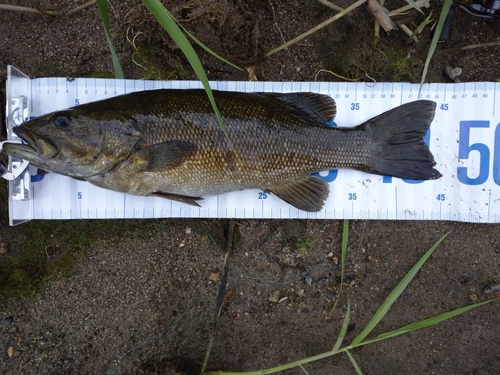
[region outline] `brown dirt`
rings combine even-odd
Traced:
[[[346,336],[347,343],[358,334],[394,286],[429,247],[449,229],[454,229],[406,290],[374,333],[380,333],[456,308],[500,296],[483,292],[485,286],[500,282],[500,231],[498,225],[437,222],[351,221],[346,283],[334,314],[329,314],[338,295],[340,270],[332,259],[340,256],[342,225],[340,221],[263,220],[238,222],[237,239],[231,259],[228,289],[208,368],[235,371],[253,370],[274,366],[330,350],[336,339],[349,300],[352,308],[353,331]],[[0,319],[13,318],[0,324],[0,372],[4,374],[172,374],[199,374],[211,333],[215,306],[223,265],[220,253],[225,247],[228,220],[170,220],[117,221],[106,230],[102,223],[90,242],[78,246],[78,264],[67,278],[52,274],[40,293],[30,298],[0,299]],[[345,76],[366,79],[366,73],[378,81],[418,81],[432,34],[427,26],[417,46],[398,30],[383,35],[375,48],[373,44],[373,19],[363,7],[352,16],[335,23],[298,44],[261,62],[257,67],[257,78],[269,81],[313,81],[318,69],[328,69]],[[498,301],[433,327],[351,351],[365,374],[500,374],[500,313]],[[253,62],[268,51],[335,14],[317,2],[301,0],[234,0],[188,1],[172,0],[165,3],[190,31],[219,54],[241,65]],[[6,64],[12,64],[30,76],[85,76],[113,69],[97,8],[90,7],[71,17],[55,17],[51,23],[35,15],[0,10],[0,77],[6,77]],[[127,78],[195,79],[182,55],[139,1],[110,2],[113,39]],[[449,41],[439,46],[428,76],[428,82],[449,82],[442,72],[446,64],[463,68],[462,81],[497,81],[500,77],[499,47],[460,51],[467,44],[499,41],[500,29],[457,11]],[[1,239],[9,242],[9,254],[0,256],[0,263],[33,244],[26,241],[38,229],[36,222],[9,229],[5,208],[0,216]],[[308,373],[323,375],[356,373],[346,355],[340,355],[307,365]],[[230,68],[199,50],[210,80],[246,80],[246,74]],[[41,7],[67,11],[83,1],[37,1]],[[46,239],[62,250],[66,244],[58,233],[61,223],[53,222],[53,236]],[[76,236],[91,224],[76,223],[70,227]],[[312,286],[305,283],[300,269],[305,268],[313,278]],[[443,2],[438,2],[432,7],[435,20]],[[335,80],[333,76],[322,73],[320,80]],[[280,304],[269,300],[270,295],[279,296]],[[300,368],[285,373],[300,374]],[[31,5],[28,0],[17,5]]]

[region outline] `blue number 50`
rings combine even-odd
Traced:
[[[471,128],[489,128],[489,121],[460,121],[459,147],[458,154],[459,159],[469,159],[470,151],[478,151],[480,155],[479,162],[479,175],[475,178],[470,178],[467,173],[467,167],[457,167],[457,176],[459,181],[468,185],[479,185],[484,183],[488,179],[490,158],[490,152],[488,148],[485,144],[479,143],[470,144],[470,136]]]

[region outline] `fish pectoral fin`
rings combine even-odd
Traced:
[[[197,146],[193,143],[185,141],[169,141],[156,144],[134,151],[132,156],[135,160],[134,161],[142,171],[158,171],[170,167],[174,167],[180,164],[190,157],[197,150]]]
[[[334,120],[336,113],[336,105],[334,100],[329,96],[321,94],[308,92],[297,92],[295,93],[261,93],[257,94],[275,99],[288,107],[291,111],[291,115],[305,121],[323,124]]]
[[[299,180],[293,180],[272,188],[265,190],[274,194],[286,202],[301,210],[311,212],[318,212],[323,208],[325,201],[328,197],[329,193],[329,186],[326,182],[319,178],[314,176],[305,176]]]
[[[177,201],[188,204],[193,206],[202,207],[195,201],[199,200],[203,200],[204,199],[200,197],[196,197],[186,196],[159,191],[151,194],[151,195],[163,198]]]

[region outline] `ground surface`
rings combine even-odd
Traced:
[[[198,374],[211,336],[215,304],[223,268],[220,252],[226,248],[228,220],[180,220],[30,223],[9,229],[5,205],[0,216],[0,241],[8,242],[8,254],[0,254],[2,278],[12,266],[20,271],[1,282],[15,282],[28,297],[0,299],[0,374],[171,374]],[[352,221],[350,227],[345,286],[334,314],[330,313],[339,289],[340,270],[336,264],[340,256],[342,225],[340,221],[264,220],[238,222],[226,295],[208,369],[239,371],[265,368],[328,351],[335,342],[349,300],[352,310],[353,331],[345,338],[348,343],[361,330],[384,299],[422,254],[447,231],[453,230],[391,310],[375,333],[386,331],[456,308],[499,296],[483,292],[486,286],[500,282],[500,226],[493,225],[435,222]],[[427,26],[417,46],[398,30],[382,35],[376,48],[373,43],[373,18],[364,8],[257,65],[258,80],[312,81],[319,69],[328,69],[346,77],[367,79],[365,73],[379,81],[418,81],[432,34]],[[500,313],[498,301],[444,323],[351,351],[365,374],[500,374]],[[171,1],[164,2],[196,36],[221,55],[242,66],[255,61],[266,52],[335,14],[315,1],[254,0]],[[56,17],[51,23],[33,14],[0,11],[0,77],[6,77],[6,65],[11,63],[30,76],[94,76],[113,70],[97,9],[90,7],[70,17]],[[127,78],[195,79],[176,47],[138,1],[110,1],[113,38]],[[449,41],[439,46],[428,75],[428,82],[451,82],[442,72],[446,65],[463,68],[462,81],[499,81],[500,73],[499,48],[458,50],[466,45],[498,41],[500,30],[457,10]],[[345,354],[306,365],[310,375],[353,374],[354,370]],[[200,52],[210,79],[245,80],[247,76]],[[84,1],[46,1],[38,1],[39,6],[66,12]],[[433,3],[433,19],[437,19],[442,1]],[[313,277],[311,286],[302,279],[302,268]],[[322,72],[319,80],[335,80],[333,76]],[[400,4],[385,3],[391,10]],[[29,0],[14,3],[30,6]],[[300,368],[285,373],[300,374]],[[2,186],[2,202],[7,194]],[[424,18],[417,16],[416,25]]]

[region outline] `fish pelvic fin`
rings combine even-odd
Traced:
[[[308,175],[298,180],[293,180],[265,190],[267,192],[273,193],[281,199],[295,207],[301,210],[311,212],[318,212],[323,208],[325,201],[328,197],[329,193],[329,187],[327,183],[318,177]]]
[[[159,191],[151,194],[151,195],[163,198],[177,201],[194,206],[198,207],[202,207],[196,201],[204,199],[200,197],[194,197],[175,194]]]
[[[436,164],[433,156],[423,139],[429,128],[435,113],[436,103],[428,100],[421,100],[399,106],[376,117],[359,126],[361,128],[370,127],[374,138],[379,143],[378,152],[373,158],[372,162],[367,172],[382,175],[387,175],[406,179],[421,180],[430,180],[437,179],[442,176],[440,172],[433,168]]]

